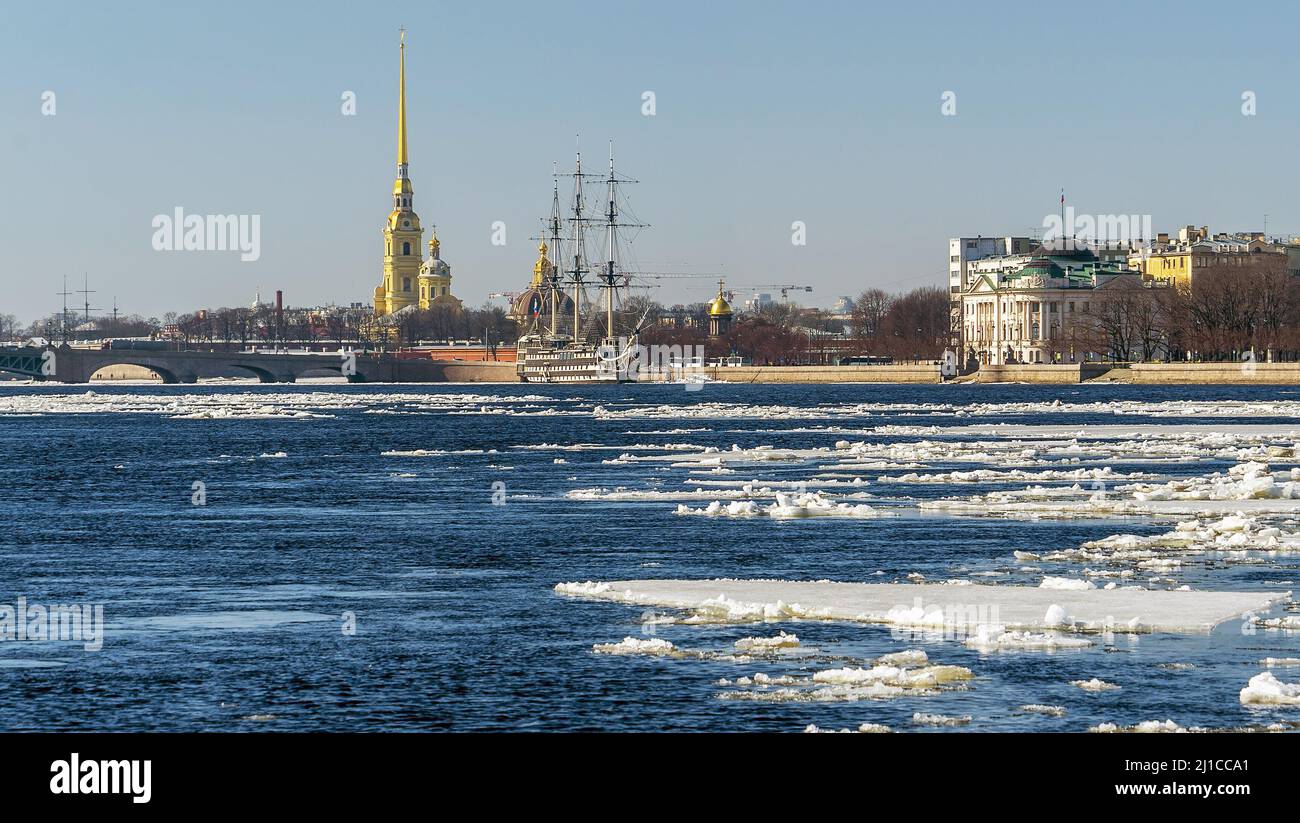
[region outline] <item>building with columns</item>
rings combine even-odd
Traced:
[[[976,236],[952,238],[948,241],[951,327],[950,332],[950,345],[960,347],[963,324],[961,318],[961,300],[969,281],[969,270],[972,262],[993,257],[1002,257],[1027,253],[1037,244],[1032,238],[1011,236],[999,237]]]
[[[1087,344],[1093,339],[1091,315],[1101,291],[1121,282],[1141,282],[1141,275],[1085,249],[1053,251],[1040,248],[1033,254],[1007,256],[972,262],[968,273],[969,281],[961,299],[962,335],[966,357],[987,365],[1026,363],[1079,362],[1087,359]]]
[[[460,305],[460,301],[451,295],[451,267],[441,259],[439,243],[435,234],[429,242],[430,258],[426,261],[421,260],[420,249],[423,232],[419,217],[413,209],[413,188],[409,174],[405,85],[405,47],[403,30],[399,47],[399,74],[397,175],[393,188],[393,206],[382,232],[384,240],[383,281],[374,291],[374,309],[377,316],[387,315],[412,307],[427,308],[438,303]]]

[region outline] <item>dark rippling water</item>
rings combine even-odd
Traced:
[[[545,443],[831,446],[845,435],[785,430],[830,425],[1118,422],[1111,413],[1061,411],[974,419],[905,411],[836,419],[594,419],[590,409],[718,402],[797,406],[862,403],[1014,403],[1023,401],[1300,400],[1289,389],[981,386],[713,386],[691,393],[676,385],[567,388],[523,386],[101,386],[92,390],[129,406],[133,397],[292,394],[310,406],[313,391],[364,397],[356,406],[316,409],[327,416],[302,419],[184,419],[127,410],[0,417],[3,581],[0,602],[102,603],[108,626],[102,651],[87,652],[70,642],[0,642],[0,728],[7,730],[802,730],[808,723],[834,729],[872,722],[908,729],[914,712],[971,716],[970,730],[1083,730],[1098,723],[1172,719],[1185,726],[1231,727],[1300,718],[1300,709],[1247,710],[1236,697],[1264,656],[1300,656],[1294,633],[1243,634],[1235,622],[1207,636],[1126,635],[1082,652],[981,654],[952,641],[900,642],[879,626],[809,622],[756,625],[660,626],[656,635],[691,649],[728,649],[736,638],[788,630],[825,653],[863,658],[911,647],[925,648],[936,662],[968,666],[976,676],[965,691],[879,701],[755,703],[718,699],[720,677],[799,673],[823,666],[787,661],[748,663],[593,654],[592,645],[643,636],[640,608],[559,597],[556,582],[654,577],[765,577],[894,581],[916,571],[938,581],[985,568],[1015,568],[1012,551],[1064,549],[1120,531],[1145,534],[1169,529],[1146,520],[1012,520],[924,515],[909,507],[896,519],[775,521],[674,516],[675,502],[597,502],[566,499],[565,492],[583,487],[677,488],[686,472],[644,464],[606,464],[619,450],[553,451],[515,448]],[[1296,577],[1295,560],[1249,565],[1190,564],[1179,577],[1196,588],[1278,588]],[[548,397],[531,403],[480,402],[517,413],[455,413],[418,407],[420,396]],[[873,486],[881,497],[927,498],[1021,486]],[[0,396],[75,397],[87,387],[8,386]],[[1116,691],[1090,695],[1067,683],[1094,676],[1123,685]],[[813,471],[807,466],[752,469],[755,477],[796,479]],[[487,452],[386,458],[381,451],[422,449]],[[1025,702],[1064,706],[1062,718],[1019,712]],[[1222,422],[1222,418],[1122,418],[1124,423]],[[1200,475],[1232,464],[1212,461],[1168,470]],[[1080,571],[1046,564],[1039,574],[998,581],[1032,584],[1043,574]],[[206,506],[190,504],[195,480],[206,484]],[[493,483],[505,483],[505,505],[493,505]],[[931,471],[973,468],[967,463],[931,463]],[[847,438],[910,442],[916,435]],[[342,631],[348,612],[355,614],[356,634]],[[646,434],[675,428],[707,429],[688,433]],[[1292,423],[1294,417],[1231,422]],[[521,414],[550,408],[576,414]]]

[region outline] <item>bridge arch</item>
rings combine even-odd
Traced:
[[[194,382],[196,378],[192,375],[183,375],[173,370],[142,359],[130,358],[113,359],[93,364],[93,370],[85,377],[86,381],[92,381],[102,372],[115,367],[130,366],[150,371],[158,375],[163,384],[176,384],[188,382]]]
[[[281,378],[271,371],[267,369],[256,366],[249,365],[242,362],[232,362],[229,367],[233,368],[243,370],[251,373],[257,377],[261,383],[292,382],[294,378],[291,374],[285,378]]]

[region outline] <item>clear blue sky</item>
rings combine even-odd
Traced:
[[[669,263],[724,270],[733,284],[809,283],[815,304],[874,285],[894,289],[946,282],[946,238],[953,235],[1023,233],[1056,209],[1060,187],[1080,212],[1151,214],[1157,231],[1193,222],[1216,230],[1261,228],[1300,233],[1295,177],[1300,120],[1295,7],[1280,2],[1228,8],[1214,3],[1134,4],[767,2],[560,2],[389,4],[329,3],[5,3],[0,14],[0,310],[28,321],[56,309],[63,274],[77,287],[88,271],[96,305],[147,315],[248,302],[282,287],[290,305],[368,301],[381,274],[381,236],[394,174],[397,28],[407,26],[411,169],[419,215],[438,229],[457,295],[477,306],[489,292],[518,288],[531,272],[537,219],[549,208],[551,161],[570,162],[577,132],[587,156],[598,162],[614,138],[620,167],[643,182],[631,192],[638,216],[652,224],[636,245],[646,269]],[[226,253],[155,253],[151,218],[180,205],[188,212],[261,214],[263,255],[253,264]],[[702,299],[706,285],[680,281],[653,293],[664,302]],[[340,95],[357,94],[357,117],[340,115]],[[506,222],[508,245],[491,245],[491,223]],[[790,224],[807,223],[807,246],[792,246]],[[941,116],[941,94],[957,94],[957,117]],[[657,116],[640,114],[644,90],[657,94]],[[56,92],[57,115],[41,116],[41,94]],[[1242,116],[1241,94],[1257,94],[1258,115]]]

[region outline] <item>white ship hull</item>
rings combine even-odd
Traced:
[[[557,347],[531,346],[524,348],[516,369],[521,381],[531,383],[621,383],[634,381],[625,372],[621,373],[617,366],[617,359],[612,360],[605,356],[607,352],[588,344]]]

